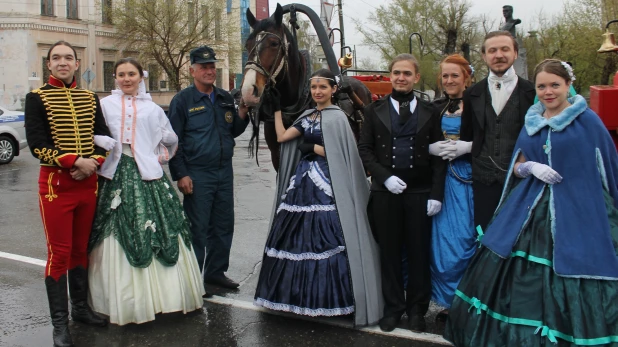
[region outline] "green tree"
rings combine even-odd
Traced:
[[[409,38],[411,33],[418,32],[423,38],[424,42],[422,46],[414,39],[412,43],[412,52],[419,61],[421,77],[420,88],[437,90],[437,75],[439,67],[437,63],[446,54],[457,52],[462,45],[472,48],[477,45],[481,32],[475,24],[479,19],[469,15],[470,2],[463,0],[395,0],[386,5],[380,6],[369,18],[369,26],[357,21],[356,28],[364,35],[364,43],[375,47],[380,51],[383,61],[389,61],[399,54],[409,52],[410,48]]]
[[[218,53],[227,52],[229,60],[239,59],[240,53],[240,45],[227,45],[236,40],[230,29],[234,26],[224,15],[226,0],[168,0],[162,1],[140,0],[126,0],[122,2],[114,2],[113,8],[102,8],[104,12],[111,13],[112,22],[115,27],[118,46],[125,50],[139,52],[141,60],[146,62],[155,61],[166,74],[170,84],[170,89],[178,91],[182,89],[183,85],[188,79],[186,66],[189,62],[188,57],[190,50],[201,45],[208,45],[214,48]]]
[[[599,55],[597,51],[600,45],[603,31],[601,1],[595,0],[569,0],[564,5],[563,12],[550,18],[539,15],[539,19],[535,21],[536,25],[523,40],[523,44],[528,52],[528,66],[531,77],[534,68],[542,59],[553,58],[571,62],[573,66],[576,77],[574,84],[575,89],[580,93],[588,95],[590,85],[607,84],[610,76],[616,72],[616,61],[615,54]]]

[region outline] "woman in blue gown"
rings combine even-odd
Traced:
[[[499,205],[481,240],[482,245],[473,257],[457,289],[443,337],[458,347],[469,346],[618,346],[618,221],[618,156],[611,137],[598,115],[591,110],[582,96],[568,97],[570,87],[575,78],[572,68],[567,63],[554,59],[546,59],[535,68],[533,80],[540,102],[530,107],[525,116],[524,125],[517,140]]]
[[[441,62],[439,80],[448,99],[438,105],[442,111],[442,129],[446,140],[430,145],[430,153],[449,161],[445,186],[445,192],[442,209],[433,219],[432,223],[431,259],[432,301],[445,309],[435,318],[440,321],[445,321],[456,289],[471,258],[475,251],[475,240],[473,221],[473,201],[471,181],[472,170],[468,155],[452,159],[454,143],[459,140],[459,135],[463,105],[462,97],[465,89],[470,85],[472,72],[468,61],[458,54],[454,54],[447,57]]]
[[[344,113],[337,107],[332,105],[332,96],[336,89],[336,79],[329,70],[318,70],[311,79],[311,94],[318,107],[304,113],[288,130],[284,129],[279,111],[274,114],[278,141],[282,142],[281,165],[279,172],[274,215],[265,248],[254,304],[271,309],[310,316],[336,316],[354,314],[355,325],[369,325],[377,322],[382,311],[381,307],[378,250],[370,231],[364,207],[368,198],[369,188],[352,133]],[[293,151],[300,159],[289,156],[289,147],[295,141],[303,143],[294,146]]]

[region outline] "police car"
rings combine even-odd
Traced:
[[[0,164],[6,164],[12,161],[15,156],[19,155],[20,151],[26,147],[27,147],[24,124],[24,111],[11,111],[1,106],[0,107]]]

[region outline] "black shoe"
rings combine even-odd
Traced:
[[[232,280],[226,276],[224,275],[220,275],[220,276],[208,278],[203,281],[207,284],[213,285],[229,289],[236,289],[239,287],[239,283],[237,283]]]
[[[72,340],[68,326],[69,320],[68,304],[67,285],[66,275],[61,275],[57,282],[50,276],[45,278],[45,282],[48,298],[50,310],[50,314],[53,327],[53,339],[54,347],[69,347],[74,346]]]
[[[69,289],[71,300],[71,316],[73,321],[79,322],[93,326],[105,327],[108,323],[107,320],[100,317],[92,311],[87,301],[88,297],[88,274],[87,270],[80,266],[68,271],[69,285]]]
[[[213,294],[207,291],[204,292],[206,293],[201,296],[204,298],[209,298],[213,297]]]
[[[400,321],[401,317],[391,316],[386,316],[388,317],[383,317],[379,322],[379,326],[382,331],[388,332],[392,331],[396,328]]]
[[[448,317],[448,310],[442,310],[442,311],[438,313],[435,319],[436,322],[444,323],[447,321]]]
[[[426,322],[424,316],[420,315],[410,315],[408,318],[408,329],[414,332],[425,332],[426,330]]]

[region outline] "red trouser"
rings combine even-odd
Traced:
[[[57,281],[60,276],[66,273],[68,269],[72,269],[80,265],[87,269],[88,261],[87,248],[96,206],[96,197],[98,185],[96,173],[81,181],[77,181],[72,178],[68,169],[56,167],[47,167],[43,166],[40,170],[39,185],[39,205],[47,241],[48,255],[45,276],[51,276]]]

